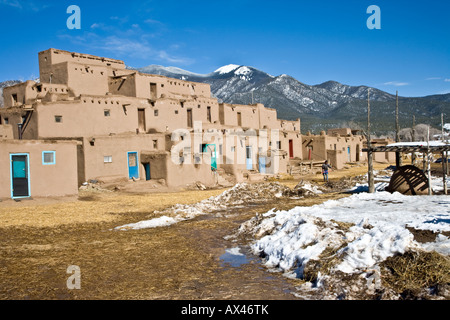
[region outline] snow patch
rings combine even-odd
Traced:
[[[214,71],[220,74],[226,74],[233,71],[234,70],[240,67],[239,65],[231,64],[218,68],[218,69]]]
[[[377,192],[372,194],[361,193],[337,200],[332,200],[310,207],[297,207],[287,211],[278,211],[272,210],[241,225],[239,232],[247,232],[257,239],[252,246],[254,254],[265,256],[265,263],[267,267],[279,269],[287,274],[301,275],[308,261],[317,259],[326,248],[336,250],[341,262],[333,268],[346,273],[361,272],[369,268],[374,268],[381,262],[397,253],[403,253],[410,249],[434,250],[444,254],[450,254],[450,239],[442,235],[438,236],[435,242],[423,244],[416,242],[413,235],[406,227],[437,232],[450,231],[450,201],[441,196],[406,196],[399,193]],[[354,225],[348,228],[341,228],[340,223],[349,223]]]

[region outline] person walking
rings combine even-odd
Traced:
[[[328,182],[328,170],[332,168],[328,163],[328,162],[326,159],[324,163],[322,166],[322,172],[324,179],[325,182]]]

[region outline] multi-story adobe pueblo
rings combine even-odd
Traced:
[[[36,196],[54,196],[76,194],[81,183],[94,179],[105,179],[123,178],[144,180],[163,179],[168,186],[180,186],[199,181],[208,186],[216,184],[221,173],[231,175],[237,182],[245,180],[252,174],[273,174],[289,172],[294,162],[310,157],[314,143],[301,136],[300,121],[277,120],[277,111],[261,104],[243,105],[220,103],[212,96],[209,85],[143,73],[127,69],[123,61],[54,49],[50,49],[39,53],[40,82],[28,81],[3,89],[4,107],[0,109],[0,197],[18,198]],[[354,151],[355,157],[347,158],[328,151],[333,149],[333,143],[326,142],[320,156],[314,156],[319,160],[330,159],[333,165],[340,166],[345,162],[363,160],[359,155],[363,141],[361,136],[352,135],[351,141],[345,139],[349,148]]]

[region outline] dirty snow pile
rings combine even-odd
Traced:
[[[437,232],[450,231],[450,199],[440,196],[406,196],[399,193],[377,192],[372,194],[366,193],[355,194],[339,200],[332,200],[310,207],[297,207],[287,211],[270,211],[254,218],[241,225],[239,232],[250,234],[257,239],[252,246],[253,253],[265,257],[265,265],[270,268],[274,268],[284,272],[289,276],[302,278],[304,269],[308,261],[317,260],[326,249],[340,258],[339,263],[333,267],[333,271],[341,271],[348,274],[356,273],[375,268],[381,262],[397,253],[403,253],[409,249],[434,250],[445,255],[450,255],[450,239],[443,235],[438,235],[435,242],[423,244],[416,242],[413,235],[406,227]]]
[[[179,204],[160,212],[156,212],[163,216],[149,220],[142,221],[117,227],[114,229],[121,230],[151,228],[170,225],[185,220],[191,219],[197,216],[225,210],[231,207],[238,208],[251,204],[262,203],[287,196],[289,197],[306,195],[310,195],[321,192],[314,186],[308,183],[302,183],[298,185],[292,190],[288,187],[276,182],[264,183],[240,183],[229,189],[217,196],[209,198],[195,204]]]

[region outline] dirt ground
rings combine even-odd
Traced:
[[[159,216],[153,211],[165,209],[175,204],[192,204],[222,193],[224,189],[207,190],[187,190],[175,192],[149,192],[87,190],[80,192],[79,198],[37,199],[16,202],[9,199],[0,203],[0,300],[21,299],[46,300],[86,299],[219,300],[227,299],[252,300],[287,300],[299,298],[291,294],[298,282],[284,277],[277,273],[269,273],[259,262],[259,257],[250,257],[243,263],[237,266],[223,258],[226,249],[238,246],[245,248],[246,244],[224,239],[237,229],[241,223],[251,218],[258,212],[262,213],[272,208],[287,209],[300,205],[312,205],[331,199],[336,199],[347,195],[334,192],[311,198],[284,200],[240,208],[221,216],[202,216],[170,226],[150,229],[119,231],[113,229],[118,226]],[[330,177],[332,181],[365,173],[366,167],[356,166],[346,170],[331,172]],[[72,274],[67,272],[68,267],[74,265],[80,268],[81,289],[68,289],[67,282]],[[323,184],[321,175],[310,175],[301,178]],[[279,181],[292,189],[300,180]],[[384,169],[386,164],[378,164],[375,169]]]

